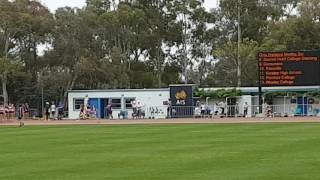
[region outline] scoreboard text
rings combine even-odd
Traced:
[[[303,86],[320,85],[320,51],[292,51],[290,52],[262,52],[258,53],[259,63],[259,78],[261,86]]]

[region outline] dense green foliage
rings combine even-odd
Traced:
[[[194,93],[194,97],[207,98],[205,97],[215,98],[219,98],[234,97],[241,96],[241,91],[236,89],[230,89],[226,90],[224,89],[220,89],[218,90],[196,90]]]
[[[264,93],[264,97],[268,98],[277,97],[295,97],[299,96],[314,97],[320,97],[320,91],[309,91],[304,93],[302,92],[298,92],[300,93],[294,92],[268,92]]]
[[[41,89],[44,89],[45,100],[66,100],[67,91],[73,89],[135,88],[168,87],[169,84],[184,83],[193,83],[198,84],[202,87],[229,86],[257,86],[257,64],[256,53],[260,50],[267,50],[320,49],[320,43],[319,0],[270,0],[266,1],[254,0],[241,0],[239,5],[237,0],[220,0],[219,7],[210,10],[204,9],[203,0],[161,0],[155,1],[137,0],[133,1],[123,0],[118,1],[104,0],[87,0],[87,5],[81,9],[77,8],[63,7],[51,13],[44,5],[37,1],[29,0],[0,0],[0,78],[2,89],[2,94],[5,102],[10,101],[15,103],[28,101],[35,107],[39,101]],[[237,42],[238,24],[241,29],[241,41],[238,49]],[[240,17],[236,16],[239,8]]]
[[[192,180],[196,179],[207,180],[246,180],[250,179],[271,180],[278,180],[297,179],[302,180],[319,179],[320,175],[318,171],[320,151],[319,136],[320,124],[299,124],[269,124],[185,125],[127,126],[58,126],[47,127],[41,126],[17,128],[13,127],[0,127],[0,165],[0,179],[8,179],[23,180],[28,179],[37,180],[66,179],[70,180],[105,179],[112,180],[116,179],[147,180]]]

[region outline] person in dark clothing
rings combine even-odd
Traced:
[[[24,108],[20,103],[18,110],[18,118],[19,120],[23,119],[24,112]]]
[[[113,103],[109,102],[106,108],[107,112],[107,118],[109,119],[113,119],[112,108],[112,104]]]
[[[50,110],[50,106],[49,102],[46,102],[45,109],[45,120],[49,120]]]

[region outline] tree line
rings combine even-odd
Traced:
[[[320,43],[320,2],[316,0],[220,0],[218,8],[207,10],[204,6],[204,0],[87,0],[84,8],[61,7],[53,13],[45,6],[38,1],[28,0],[0,0],[0,78],[2,89],[2,97],[4,102],[29,102],[34,106],[39,106],[41,94],[44,94],[44,99],[66,102],[67,92],[73,89],[145,88],[166,87],[170,84],[181,83],[194,83],[204,87],[247,86],[257,86],[257,64],[256,53],[260,50],[280,50],[319,49]]]

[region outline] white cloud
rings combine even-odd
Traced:
[[[40,0],[41,2],[47,6],[50,10],[50,11],[54,12],[57,8],[62,7],[68,6],[73,7],[77,7],[81,8],[81,7],[85,6],[86,2],[86,0]],[[205,6],[208,10],[217,6],[217,1],[219,0],[205,0],[204,6],[205,4]]]
[[[81,8],[81,7],[85,6],[86,2],[86,0],[40,0],[40,2],[41,2],[45,5],[53,12],[60,7],[64,7],[66,6],[73,7],[77,7]]]

